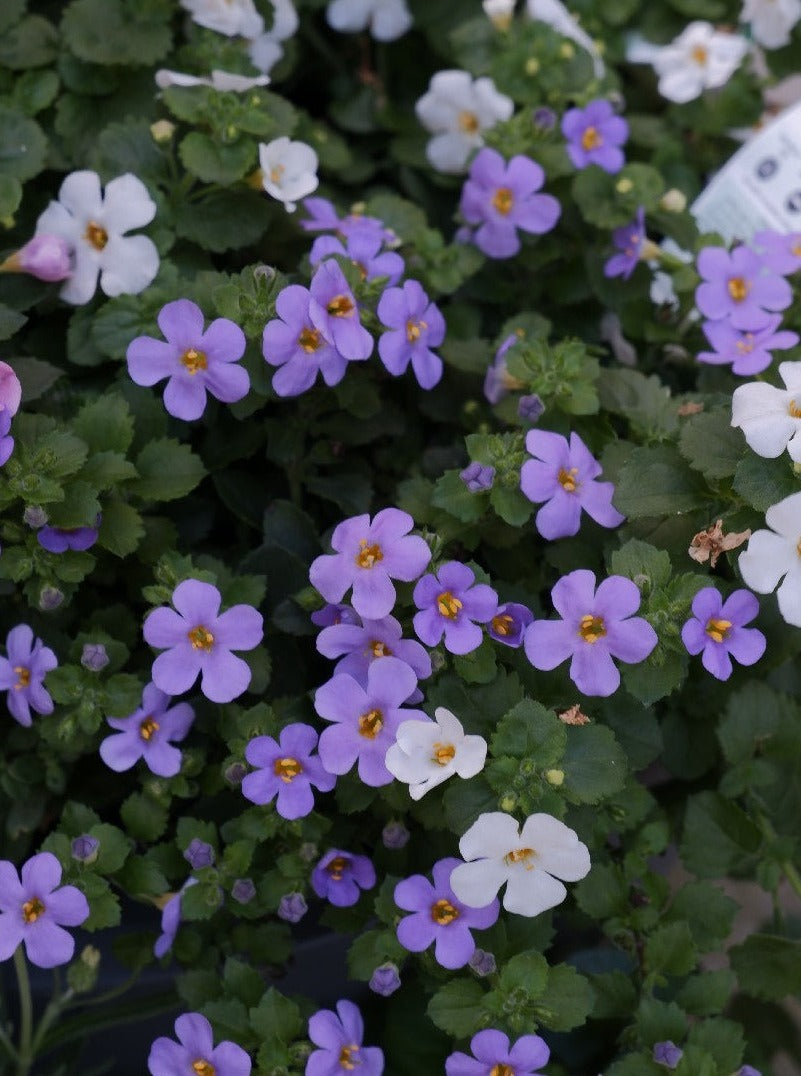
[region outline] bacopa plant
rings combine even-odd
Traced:
[[[705,189],[742,142],[769,136],[768,118],[797,99],[800,0],[461,0],[6,0],[0,7],[0,1031],[0,1076],[128,1076],[587,1076],[768,1076],[779,1054],[801,1066],[791,998],[801,990],[799,819],[801,812],[801,306],[790,155],[756,154],[762,193],[743,208]]]

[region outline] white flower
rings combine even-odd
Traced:
[[[742,429],[749,447],[760,456],[768,458],[777,458],[786,448],[795,463],[801,462],[801,362],[784,362],[779,365],[779,372],[786,387],[784,390],[763,382],[754,382],[738,386],[733,395],[731,425]]]
[[[550,814],[540,813],[529,816],[520,830],[514,817],[502,812],[489,812],[481,815],[460,840],[459,849],[466,862],[454,868],[450,877],[451,888],[458,899],[468,907],[482,907],[490,903],[502,885],[507,883],[502,905],[509,911],[526,916],[534,916],[562,902],[568,893],[559,878],[575,882],[588,874],[591,865],[589,851],[572,830]]]
[[[186,87],[192,87],[201,85],[208,86],[219,91],[245,92],[253,88],[267,85],[270,81],[269,77],[262,75],[254,78],[217,70],[213,70],[210,77],[200,77],[166,69],[160,69],[156,72],[155,79],[156,83],[162,90],[171,86]]]
[[[326,18],[329,25],[337,31],[351,33],[363,30],[369,26],[372,37],[381,41],[395,40],[405,33],[412,25],[412,18],[404,0],[332,0],[326,11]]]
[[[740,21],[750,23],[751,33],[755,41],[769,49],[780,48],[790,43],[790,32],[801,18],[801,0],[744,0]]]
[[[269,31],[263,33],[251,40],[248,50],[250,60],[258,70],[267,73],[280,60],[284,53],[281,43],[294,35],[299,25],[298,15],[291,0],[272,0],[274,10],[272,26]]]
[[[744,582],[753,590],[759,593],[771,593],[783,578],[777,592],[779,610],[785,621],[795,626],[801,626],[801,492],[791,495],[769,508],[766,513],[766,523],[772,530],[759,530],[752,534],[746,551],[740,555],[738,562]]]
[[[482,5],[484,12],[496,28],[501,29],[507,29],[512,21],[516,0],[482,0]]]
[[[483,769],[487,752],[487,744],[483,737],[476,735],[466,735],[460,721],[446,708],[440,707],[435,710],[435,723],[413,720],[405,721],[397,728],[396,741],[387,752],[385,764],[390,773],[399,780],[410,785],[409,791],[412,799],[417,800],[455,773],[462,778],[471,778]]]
[[[662,47],[652,45],[635,36],[629,39],[625,57],[631,62],[652,63],[659,78],[658,88],[663,97],[677,103],[685,103],[698,97],[706,89],[720,87],[726,83],[751,47],[745,38],[735,34],[718,32],[709,22],[694,21],[669,45]]]
[[[527,9],[531,18],[545,22],[563,36],[569,38],[590,53],[592,59],[595,76],[599,78],[604,75],[605,67],[601,58],[597,45],[587,33],[579,27],[575,16],[571,14],[560,0],[527,0]]]
[[[193,21],[199,25],[230,37],[239,36],[253,39],[264,31],[264,21],[255,8],[253,0],[181,0],[181,5],[190,15]]]
[[[502,120],[508,120],[515,109],[512,100],[498,92],[491,78],[483,77],[474,80],[466,70],[445,70],[436,73],[431,79],[428,91],[417,102],[415,108],[418,120],[436,136],[429,141],[426,150],[429,162],[439,171],[447,173],[459,173],[464,171],[470,153],[483,145],[482,131],[489,129]]]
[[[274,198],[284,203],[287,212],[294,212],[297,201],[313,192],[318,186],[317,168],[319,159],[313,148],[304,142],[292,141],[286,136],[281,136],[267,144],[259,143],[259,155],[260,165],[263,175],[262,182],[265,190]]]
[[[159,256],[154,243],[145,236],[125,236],[129,230],[147,225],[155,216],[156,206],[143,183],[130,172],[109,181],[102,195],[99,176],[93,171],[84,170],[71,173],[64,180],[59,191],[59,201],[52,201],[37,220],[36,233],[57,235],[68,241],[74,248],[75,268],[59,293],[66,302],[85,305],[95,293],[99,274],[101,290],[108,296],[139,293],[151,283],[159,269]]]

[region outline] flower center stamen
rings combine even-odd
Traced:
[[[144,741],[149,741],[155,733],[159,730],[160,726],[158,722],[154,719],[152,715],[147,715],[140,724],[140,736]]]
[[[529,870],[533,869],[533,864],[529,864],[528,861],[536,856],[536,851],[531,848],[520,848],[511,851],[504,856],[504,861],[509,865],[521,863],[526,864],[525,870]]]
[[[514,203],[513,191],[507,187],[502,187],[495,190],[492,200],[492,206],[501,214],[505,216],[511,211]]]
[[[583,638],[585,642],[592,644],[607,634],[603,618],[589,614],[581,618],[579,629],[579,635]]]
[[[278,758],[274,764],[274,774],[287,784],[303,772],[303,768],[298,759],[292,757]]]
[[[321,347],[321,335],[318,330],[311,328],[304,328],[300,333],[297,341],[302,350],[309,354],[313,353]]]
[[[463,133],[472,135],[477,133],[480,128],[480,123],[475,113],[469,110],[464,110],[459,113],[458,120],[458,124],[459,128]]]
[[[13,685],[13,689],[19,691],[29,686],[31,677],[31,673],[29,668],[22,666],[16,666],[12,669],[18,678],[17,682]]]
[[[456,619],[464,604],[449,591],[446,591],[439,594],[437,598],[437,607],[440,614],[450,619]]]
[[[281,179],[285,171],[285,166],[278,164],[271,168],[270,173],[270,179],[272,183],[277,185],[280,184]]]
[[[691,57],[693,61],[702,66],[706,65],[708,58],[708,50],[704,46],[698,45],[691,50]]]
[[[359,1053],[359,1047],[356,1043],[341,1047],[339,1058],[339,1063],[342,1068],[349,1071],[354,1069],[356,1066],[361,1064],[361,1060],[357,1057],[353,1059],[354,1055]]]
[[[735,302],[741,302],[745,300],[749,293],[751,287],[750,282],[741,276],[736,276],[728,279],[727,284],[727,289],[730,296]]]
[[[512,1067],[504,1063],[495,1064],[490,1071],[489,1076],[515,1076],[515,1072]]]
[[[492,618],[492,628],[495,633],[504,637],[510,635],[514,622],[513,617],[508,614],[499,614]]]
[[[349,860],[343,856],[337,856],[327,865],[326,870],[329,874],[332,880],[337,882],[342,880],[345,871],[349,865]]]
[[[742,354],[750,354],[754,349],[754,334],[750,332],[745,333],[741,339],[736,342],[736,349]]]
[[[216,1076],[216,1068],[209,1062],[203,1059],[197,1059],[192,1064],[192,1069],[196,1076]]]
[[[788,413],[791,417],[796,418],[801,418],[801,409],[794,399],[791,399],[788,406]]]
[[[355,309],[355,304],[349,296],[345,295],[338,295],[329,301],[326,308],[330,316],[337,317],[348,317],[352,315]]]
[[[203,352],[193,347],[186,350],[181,357],[180,361],[185,367],[190,375],[194,376],[201,370],[206,370],[208,366],[207,355]]]
[[[566,492],[570,493],[574,493],[578,486],[576,476],[578,472],[578,468],[574,467],[568,470],[561,468],[558,473],[558,480]]]
[[[84,238],[98,251],[103,251],[108,242],[108,233],[104,228],[93,221],[89,221],[84,234]]]
[[[374,739],[383,727],[383,715],[381,709],[372,709],[360,716],[358,722],[359,734],[368,739]]]
[[[373,658],[379,658],[387,656],[392,656],[392,651],[384,642],[377,640],[371,640],[369,644],[369,652],[372,654]]]
[[[22,912],[23,918],[26,924],[30,924],[36,922],[45,911],[45,906],[39,898],[34,897],[29,900],[24,902],[22,906]]]
[[[732,622],[724,619],[712,618],[707,622],[705,631],[715,642],[720,643],[726,639],[732,626]]]
[[[203,650],[209,653],[212,649],[214,644],[214,635],[205,626],[197,626],[188,633],[188,638],[194,650]]]
[[[422,320],[415,321],[411,319],[407,321],[406,330],[407,341],[410,343],[414,343],[420,338],[422,330],[427,329],[428,327],[426,322]]]
[[[599,148],[603,145],[603,139],[595,126],[588,126],[584,131],[581,137],[581,145],[584,151],[590,151]]]
[[[431,917],[433,921],[440,925],[448,925],[460,916],[459,910],[449,901],[443,898],[435,902],[431,907]]]
[[[360,550],[355,559],[356,564],[361,568],[368,569],[372,568],[375,564],[383,559],[383,553],[380,545],[376,543],[369,545],[366,539],[362,539],[359,544]]]
[[[453,744],[445,744],[437,742],[433,744],[433,754],[430,760],[440,766],[446,766],[455,756],[456,750]]]

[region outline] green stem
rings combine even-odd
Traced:
[[[788,858],[777,862],[785,878],[799,899],[801,899],[801,875],[798,870]],[[757,824],[768,841],[773,842],[777,840],[777,834],[772,824],[763,812],[758,809],[756,815]]]
[[[9,1037],[4,1030],[1,1023],[0,1025],[0,1044],[14,1062],[17,1060],[17,1051]]]
[[[28,1076],[33,1059],[32,1049],[33,1011],[30,983],[27,967],[22,945],[18,945],[13,957],[19,992],[20,1010],[20,1029],[17,1070],[17,1076]]]
[[[31,1060],[36,1057],[46,1033],[58,1017],[64,1008],[68,1006],[74,995],[73,989],[68,989],[63,995],[59,995],[53,998],[48,1005],[36,1029],[31,1046]]]
[[[80,1000],[73,1005],[73,1008],[93,1006],[103,1004],[120,996],[129,990],[138,980],[141,973],[141,969],[135,971],[121,984],[102,993],[84,1000]]]

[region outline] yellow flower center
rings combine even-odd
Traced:
[[[340,295],[334,297],[327,305],[327,310],[330,315],[336,317],[348,317],[352,315],[355,309],[355,304],[349,296],[345,295]]]
[[[413,343],[420,338],[422,330],[427,329],[427,323],[422,320],[416,321],[410,319],[407,323],[406,330],[407,341]]]
[[[743,354],[750,354],[754,349],[754,334],[750,332],[745,333],[743,338],[737,341],[736,346],[737,351]]]
[[[143,740],[148,741],[151,739],[155,732],[159,731],[160,725],[150,714],[144,718],[140,725],[140,735]]]
[[[490,1071],[489,1076],[515,1076],[515,1072],[512,1067],[504,1063],[495,1064]]]
[[[22,906],[22,912],[23,918],[26,924],[30,924],[36,922],[45,911],[45,906],[39,898],[36,897],[24,902]]]
[[[205,353],[195,348],[189,348],[182,355],[180,361],[192,376],[196,375],[198,371],[207,369],[208,365],[207,357]]]
[[[511,851],[504,856],[504,860],[508,865],[512,865],[520,863],[526,864],[526,869],[529,870],[533,869],[533,864],[529,864],[528,861],[536,856],[535,850],[531,848],[521,848]]]
[[[460,913],[451,902],[443,898],[434,903],[431,907],[431,917],[433,921],[440,925],[448,925],[459,917]]]
[[[383,553],[379,544],[375,543],[371,545],[364,538],[359,542],[360,550],[355,559],[356,564],[361,568],[366,569],[370,569],[377,563],[383,560]]]
[[[596,127],[592,126],[588,126],[584,131],[581,137],[581,146],[586,151],[590,151],[598,148],[603,145],[603,139]]]
[[[711,618],[706,625],[705,631],[715,642],[720,643],[726,639],[732,626],[732,622],[724,619]]]
[[[281,179],[285,171],[285,167],[279,163],[270,169],[270,179],[272,183],[277,185],[280,184]]]
[[[188,633],[188,638],[193,649],[198,650],[211,651],[214,644],[214,636],[208,629],[203,626],[197,626]]]
[[[433,754],[431,760],[440,766],[445,766],[455,757],[456,751],[455,747],[451,744],[443,744],[438,742],[433,745]]]
[[[514,198],[511,189],[507,187],[501,187],[496,190],[492,199],[492,206],[501,214],[505,216],[511,211],[514,203]]]
[[[106,247],[108,240],[108,232],[94,221],[90,221],[87,226],[83,237],[98,251],[102,251]]]
[[[310,328],[304,328],[299,335],[298,340],[298,344],[306,353],[310,354],[316,351],[322,346],[321,339],[321,335],[318,330]]]
[[[513,618],[508,614],[499,614],[494,617],[491,622],[493,631],[497,634],[504,637],[510,634],[513,624]]]
[[[391,649],[383,642],[376,640],[372,640],[369,644],[369,651],[374,658],[379,658],[392,655]]]
[[[791,248],[791,253],[797,257],[801,257],[801,241],[797,241]]]
[[[383,727],[383,715],[381,709],[373,709],[359,716],[358,726],[360,735],[368,739],[374,739]]]
[[[437,607],[440,614],[450,619],[456,619],[464,604],[449,591],[446,591],[439,594],[437,598]]]
[[[740,276],[728,278],[727,285],[728,293],[735,302],[743,302],[749,293],[751,285],[746,279]]]
[[[706,65],[708,58],[708,50],[704,46],[698,45],[691,50],[691,57],[693,61],[702,66]]]
[[[788,406],[788,413],[791,417],[796,418],[801,418],[801,410],[795,400],[791,399]]]
[[[302,765],[297,759],[290,757],[277,759],[274,764],[274,774],[280,778],[284,783],[289,783],[303,771]]]
[[[576,491],[578,484],[576,480],[576,476],[578,472],[578,468],[573,467],[568,470],[561,468],[558,474],[558,480],[566,492],[572,493]]]
[[[337,856],[327,865],[326,869],[333,881],[341,881],[345,871],[349,865],[349,860],[343,856]]]
[[[349,1071],[352,1070],[361,1063],[358,1058],[353,1061],[353,1055],[359,1053],[359,1047],[356,1043],[342,1047],[339,1057],[339,1063],[342,1068]]]
[[[587,614],[580,620],[579,635],[583,638],[585,642],[592,644],[607,634],[603,618]]]
[[[14,690],[21,690],[29,686],[31,677],[30,669],[22,666],[16,666],[12,669],[18,678],[17,682],[13,685]]]
[[[216,1068],[209,1062],[203,1059],[197,1059],[192,1064],[192,1069],[196,1076],[216,1076]]]
[[[480,128],[480,123],[478,118],[474,112],[468,110],[464,110],[459,113],[458,122],[459,129],[466,134],[472,135],[477,133]]]

